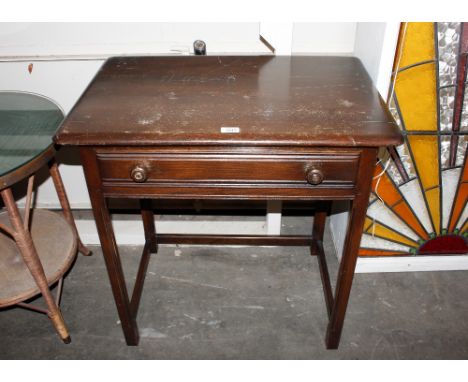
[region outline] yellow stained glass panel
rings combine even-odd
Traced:
[[[404,39],[400,61],[400,68],[423,61],[430,60],[435,58],[434,29],[434,23],[430,22],[408,22],[406,25]]]
[[[433,135],[413,135],[407,137],[413,158],[413,161],[416,167],[422,184],[424,189],[429,189],[439,185],[439,166],[438,143],[438,137]]]
[[[434,189],[427,191],[425,194],[429,208],[430,213],[436,234],[441,234],[440,225],[440,188],[434,188]]]
[[[429,209],[430,216],[436,233],[440,233],[440,199],[439,170],[440,172],[439,161],[438,137],[434,135],[413,135],[407,137],[413,158],[413,161],[417,169],[422,186]]]
[[[368,227],[365,232],[371,235],[373,234],[376,236],[386,239],[412,247],[417,247],[418,245],[417,243],[410,239],[389,228],[384,226],[377,222],[374,222],[371,218],[366,218],[365,227]]]
[[[468,221],[466,221],[462,227],[460,231],[461,232],[463,233],[468,230]]]
[[[404,255],[408,255],[408,253],[396,251],[390,251],[377,249],[361,248],[360,247],[358,255],[361,256],[393,256]]]
[[[437,131],[437,101],[435,63],[428,63],[408,69],[399,73],[395,83],[395,92],[399,105],[401,114],[406,130],[411,131]]]
[[[405,67],[430,60],[434,60],[436,55],[434,42],[435,36],[434,23],[428,22],[423,23],[413,22],[405,23],[403,39],[401,47],[400,56],[395,69],[399,71],[396,78],[395,85],[395,91],[405,126],[407,130],[416,130],[433,131],[437,130],[436,73],[436,67],[434,63],[428,63],[403,70]]]

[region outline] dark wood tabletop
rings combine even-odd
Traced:
[[[382,146],[399,144],[401,139],[398,130],[360,61],[353,57],[275,56],[173,56],[169,57],[118,57],[107,60],[59,130],[55,142],[64,145],[198,145],[202,144],[235,145],[263,144],[267,145],[360,146]]]

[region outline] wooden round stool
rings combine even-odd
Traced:
[[[58,106],[50,100],[35,94],[19,92],[0,92],[0,193],[7,211],[0,213],[0,308],[16,304],[48,315],[62,340],[66,343],[70,343],[70,337],[59,308],[63,276],[72,264],[78,250],[86,256],[91,252],[82,244],[77,231],[57,165],[54,159],[55,149],[52,143],[52,137],[65,116]],[[31,208],[35,172],[47,164],[62,207],[63,216],[53,212]],[[25,207],[21,212],[15,203],[11,187],[27,177],[28,183]],[[44,309],[23,302],[41,293],[48,308]],[[59,281],[56,299],[52,296],[49,287]]]

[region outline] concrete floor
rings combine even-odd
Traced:
[[[323,342],[327,320],[317,260],[309,256],[306,248],[285,247],[281,248],[247,247],[238,248],[161,246],[159,252],[150,262],[138,318],[141,338],[139,347],[127,347],[124,341],[110,289],[100,247],[93,247],[93,257],[79,257],[66,279],[61,308],[72,337],[72,343],[66,346],[59,340],[46,317],[20,308],[7,309],[0,312],[0,359],[468,359],[468,285],[466,272],[435,272],[356,275],[339,350],[326,350]],[[121,253],[127,279],[132,283],[142,248],[123,247]],[[328,232],[325,243],[332,275],[336,275],[337,263]],[[310,222],[303,226],[304,218],[294,218],[293,225],[309,227]]]

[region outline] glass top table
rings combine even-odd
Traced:
[[[19,176],[23,178],[36,169],[28,171],[24,169],[36,161],[44,154],[50,152],[45,160],[50,159],[54,152],[52,138],[64,117],[63,113],[57,104],[42,96],[26,92],[0,91],[0,190],[18,181]],[[24,172],[22,175],[17,172]]]
[[[70,342],[70,337],[58,305],[59,297],[54,299],[48,286],[58,282],[58,296],[60,296],[63,276],[71,266],[76,256],[77,250],[86,255],[91,254],[79,238],[55,157],[55,148],[52,138],[64,118],[64,114],[57,104],[42,96],[25,92],[7,91],[0,91],[0,193],[5,209],[0,209],[0,286],[0,307],[16,305],[48,315],[61,339],[66,343]],[[47,164],[62,210],[62,214],[36,209],[31,214],[35,172]],[[11,186],[28,177],[28,185],[24,208],[18,210]],[[37,294],[43,295],[47,309],[24,302]]]

